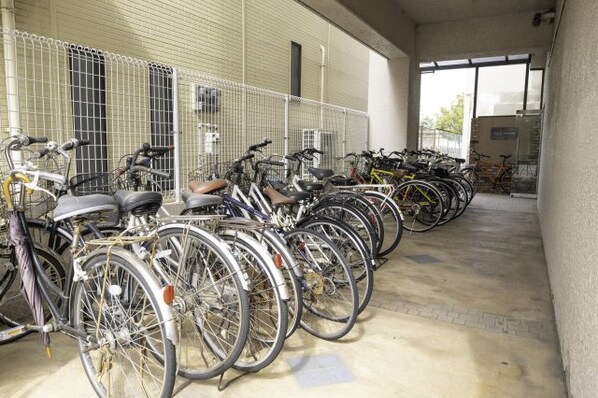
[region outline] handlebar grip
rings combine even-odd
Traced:
[[[73,150],[71,149],[91,144],[90,143],[90,141],[85,139],[80,139],[74,138],[69,141],[60,147],[64,150]]]
[[[253,154],[249,154],[235,160],[234,163],[240,162],[251,159],[252,158],[256,155]]]
[[[50,151],[48,148],[44,148],[34,152],[33,157],[38,159],[43,157],[47,155]]]
[[[174,149],[174,145],[169,145],[171,146],[155,146],[150,148],[149,151],[154,152],[163,152],[165,153],[173,150]]]
[[[256,162],[256,165],[264,164],[278,166],[284,166],[285,164],[285,163],[281,161],[265,160],[261,160]]]
[[[26,136],[28,142],[27,146],[28,145],[36,143],[44,143],[48,142],[48,138],[46,137],[34,137]]]
[[[130,167],[130,171],[132,172],[137,171],[141,171],[149,173],[160,177],[167,178],[171,178],[171,174],[172,173],[159,170],[148,168],[150,167],[138,166],[134,166]]]

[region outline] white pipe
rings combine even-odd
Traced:
[[[178,204],[181,200],[181,189],[180,168],[181,158],[180,143],[179,110],[179,98],[178,94],[179,86],[178,72],[177,68],[172,68],[172,91],[173,104],[173,128],[174,160],[175,199]]]
[[[320,111],[321,115],[320,116],[320,129],[323,130],[324,126],[324,110],[323,106],[324,100],[324,90],[325,68],[326,62],[325,64],[326,49],[324,45],[320,45],[321,57],[321,61],[320,66],[321,70],[320,79]]]
[[[320,102],[323,103],[324,101],[324,83],[325,75],[324,75],[326,63],[325,64],[326,49],[324,45],[320,45],[321,57],[321,61],[320,66],[321,70],[320,81]]]
[[[12,34],[15,29],[14,4],[14,0],[1,0],[1,8],[4,46],[4,61],[6,85],[6,93],[8,112],[8,119],[9,135],[15,135],[20,133],[20,123],[19,110],[18,91],[17,68],[17,59],[16,42]]]

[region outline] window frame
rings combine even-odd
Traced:
[[[291,41],[290,46],[290,68],[289,91],[291,95],[297,97],[301,97],[301,83],[302,55],[302,45],[296,42]],[[297,83],[296,90],[294,90],[294,83],[295,79]]]

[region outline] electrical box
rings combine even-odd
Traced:
[[[193,110],[203,112],[220,112],[221,90],[216,88],[204,86],[198,84],[194,84],[192,92],[192,106]]]
[[[206,125],[207,129],[206,127],[204,134],[204,149],[206,154],[213,155],[219,155],[220,149],[220,134],[218,130],[218,125]]]

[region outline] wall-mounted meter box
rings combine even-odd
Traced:
[[[220,149],[220,136],[219,132],[213,130],[206,132],[204,137],[205,149],[205,154],[215,155],[219,155]]]
[[[192,95],[192,106],[193,110],[203,112],[220,112],[221,90],[216,88],[204,86],[197,84],[193,84]]]

